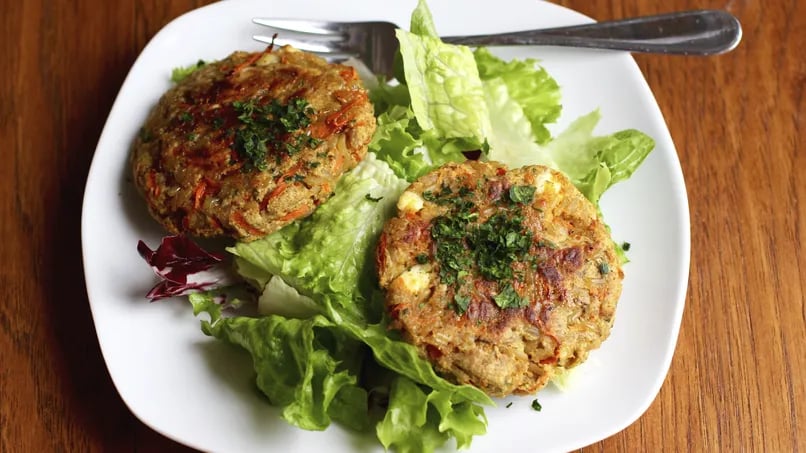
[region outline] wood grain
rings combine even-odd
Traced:
[[[662,390],[648,411],[628,429],[586,449],[592,451],[806,451],[806,249],[806,139],[806,1],[784,1],[604,0],[598,1],[566,0],[558,2],[601,20],[632,15],[696,8],[725,8],[741,18],[745,37],[736,52],[713,58],[642,56],[636,57],[664,113],[681,160],[688,189],[692,223],[692,262],[687,304],[674,361]],[[0,451],[180,451],[184,449],[135,420],[117,394],[103,364],[88,307],[81,266],[80,213],[84,182],[104,120],[131,64],[150,38],[171,19],[206,2],[192,0],[109,2],[94,0],[63,2],[36,1],[0,2],[0,148],[4,161],[0,169],[0,346]]]

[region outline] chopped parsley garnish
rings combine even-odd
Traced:
[[[469,245],[475,252],[475,260],[478,265],[480,274],[486,279],[499,281],[512,278],[512,264],[517,261],[522,261],[526,260],[532,241],[532,232],[524,230],[522,223],[523,219],[519,216],[510,217],[503,213],[497,213],[485,222],[472,229],[468,239]]]
[[[478,216],[473,199],[469,197],[473,192],[469,187],[454,191],[444,185],[439,192],[423,191],[423,198],[436,204],[451,207],[450,211],[432,221],[430,232],[435,244],[435,257],[439,267],[439,276],[442,282],[455,287],[454,310],[461,315],[466,311],[470,299],[459,295],[459,290],[468,273],[472,271],[486,280],[499,282],[501,290],[492,300],[502,309],[526,307],[529,301],[521,297],[512,284],[515,279],[523,279],[522,275],[515,275],[513,265],[517,262],[531,262],[533,258],[529,252],[533,242],[533,234],[523,226],[523,218],[520,212],[499,211],[480,224],[476,222]],[[520,190],[515,197],[533,196],[534,191]]]
[[[539,412],[542,410],[542,406],[537,399],[534,399],[531,404],[532,409]]]
[[[507,284],[500,293],[493,297],[494,302],[502,309],[513,308],[522,308],[528,305],[528,300],[521,298],[517,293],[511,284]]]
[[[223,126],[225,122],[223,118],[219,117],[215,117],[212,123],[214,130],[219,130]]]
[[[534,186],[528,185],[524,185],[520,186],[514,186],[510,187],[509,192],[509,197],[512,202],[523,204],[527,204],[532,202],[536,189]]]
[[[144,128],[141,128],[139,132],[139,138],[145,143],[150,142],[154,137],[152,133],[148,130]]]
[[[295,175],[290,175],[283,178],[284,181],[289,182],[299,182],[304,180],[305,178],[303,175],[299,174],[293,174]]]
[[[416,260],[418,264],[426,264],[429,260],[429,255],[425,253],[421,253],[417,255],[416,254],[415,260]]]
[[[542,240],[537,241],[537,246],[540,247],[547,247],[553,249],[557,249],[558,247],[555,243],[549,240],[544,239],[540,239]]]
[[[431,228],[431,234],[436,243],[436,257],[440,266],[439,274],[442,281],[449,285],[456,284],[458,273],[472,266],[472,257],[467,248],[464,240],[469,221],[468,217],[452,216],[439,216],[433,222]]]
[[[315,112],[304,98],[296,98],[283,105],[276,100],[261,105],[255,98],[248,101],[236,101],[231,104],[241,125],[235,132],[234,148],[241,158],[246,161],[245,170],[254,169],[263,170],[267,168],[266,159],[270,149],[276,153],[283,152],[292,155],[307,147],[316,147],[321,142],[302,131],[312,123],[310,118]]]
[[[471,188],[462,186],[455,194],[448,185],[443,185],[440,193],[435,193],[431,191],[423,191],[423,199],[430,202],[443,206],[452,206],[460,212],[469,211],[473,206],[473,202],[466,197],[473,192]]]
[[[622,250],[625,251],[625,252],[630,250],[631,244],[628,242],[623,242],[621,246]]]
[[[599,271],[602,275],[606,275],[610,272],[610,268],[607,262],[600,262],[598,266]]]
[[[366,199],[373,202],[377,202],[383,199],[383,197],[377,197],[377,198],[370,196],[372,195],[368,193],[365,195],[365,199]]]
[[[455,294],[454,299],[455,311],[460,315],[464,313],[467,309],[469,305],[470,301],[470,297],[466,295]]]
[[[509,408],[513,405],[513,402],[510,402],[504,407]]]
[[[192,116],[191,114],[187,112],[184,112],[179,115],[179,120],[183,122],[188,122],[192,121]]]

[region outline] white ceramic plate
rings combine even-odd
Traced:
[[[216,3],[181,16],[158,33],[142,52],[125,80],[102,133],[87,181],[82,220],[83,255],[88,294],[102,352],[117,390],[132,412],[147,425],[177,441],[207,451],[327,451],[382,450],[373,437],[360,438],[334,425],[324,432],[306,432],[287,425],[254,387],[250,359],[246,354],[204,336],[187,303],[178,300],[149,304],[143,297],[156,279],[135,250],[139,238],[154,246],[163,234],[132,186],[128,161],[129,146],[152,106],[169,86],[170,69],[204,59],[219,59],[236,49],[255,50],[263,48],[250,37],[261,30],[249,22],[253,16],[296,17],[339,20],[390,20],[405,27],[416,1],[375,2],[371,0],[347,2],[235,0]],[[638,128],[655,138],[657,147],[633,177],[609,190],[601,207],[616,239],[631,242],[623,294],[611,336],[574,375],[571,388],[563,392],[551,387],[538,393],[543,412],[530,410],[531,398],[509,398],[488,410],[489,433],[474,439],[471,451],[568,451],[615,434],[636,420],[653,401],[666,375],[675,346],[684,303],[688,274],[690,241],[687,199],[679,161],[659,108],[633,59],[628,54],[560,48],[508,48],[495,51],[502,57],[538,57],[563,87],[563,115],[555,131],[598,106],[604,115],[597,132],[607,133],[626,128]],[[495,5],[449,0],[433,0],[430,5],[441,34],[497,32],[590,22],[585,16],[552,4],[530,0],[496,0]]]

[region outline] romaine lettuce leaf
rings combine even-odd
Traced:
[[[421,36],[398,29],[396,33],[398,38],[404,66],[405,79],[411,98],[411,106],[420,127],[424,130],[434,130],[438,137],[447,139],[460,138],[477,144],[474,149],[479,149],[489,130],[489,118],[485,107],[483,90],[472,51],[468,47],[444,44],[438,37]]]
[[[433,165],[428,154],[423,152],[424,143],[419,136],[422,132],[416,124],[413,111],[409,107],[395,106],[381,114],[377,119],[377,127],[369,146],[370,151],[374,152],[379,159],[386,162],[398,177],[411,181],[430,171]]]
[[[481,407],[467,401],[455,403],[450,392],[432,390],[428,393],[414,382],[399,375],[392,383],[389,398],[389,406],[384,418],[376,427],[377,436],[386,449],[391,448],[398,452],[431,452],[442,445],[451,437],[455,437],[458,449],[469,448],[472,436],[485,434],[486,430],[486,418]]]
[[[379,78],[377,85],[370,89],[369,96],[371,102],[378,117],[395,107],[401,107],[405,109],[410,109],[411,101],[407,85],[401,84],[397,84],[393,85],[386,82],[383,78]]]
[[[274,281],[279,278],[302,294],[312,299],[324,315],[315,315],[312,319],[318,319],[316,326],[332,323],[334,332],[339,331],[339,339],[368,345],[376,361],[387,369],[441,394],[440,404],[433,416],[437,426],[442,426],[439,444],[452,435],[464,446],[479,429],[477,424],[486,425],[479,404],[493,404],[488,396],[475,387],[453,384],[438,376],[430,363],[420,357],[416,348],[398,339],[379,319],[383,312],[371,265],[375,242],[385,221],[391,214],[399,195],[407,184],[404,180],[397,178],[389,167],[370,153],[368,158],[339,182],[334,196],[320,207],[311,217],[301,220],[262,240],[237,244],[232,250],[245,265],[253,281]],[[452,413],[454,408],[477,415],[478,422],[474,424],[466,416]],[[273,336],[265,336],[263,341],[268,349],[275,348]],[[257,338],[251,348],[258,354],[264,354]],[[284,320],[284,324],[297,325],[295,320]],[[229,333],[224,326],[218,336]],[[227,318],[219,322],[227,323],[235,323]],[[321,410],[315,419],[321,421]],[[362,277],[369,278],[367,282],[360,281]],[[285,319],[278,316],[269,316],[274,319]],[[418,437],[413,431],[409,436]],[[265,335],[277,335],[267,331]]]
[[[417,5],[412,13],[410,23],[410,32],[420,36],[439,37],[438,33],[435,26],[432,15],[424,0],[419,0]]]
[[[593,136],[593,130],[601,117],[598,109],[579,118],[555,138],[544,145],[527,146],[523,140],[524,149],[517,146],[497,146],[497,141],[491,141],[491,149],[487,156],[488,159],[505,163],[511,167],[519,167],[524,165],[541,164],[554,168],[566,174],[580,191],[592,202],[597,203],[603,192],[616,183],[629,177],[638,167],[654,147],[654,140],[642,132],[632,129],[620,131],[607,136]],[[512,137],[522,137],[523,124],[514,108],[510,108]],[[501,137],[506,131],[496,128],[493,137]],[[506,108],[501,108],[499,114],[501,119]]]
[[[193,72],[207,64],[204,60],[198,60],[197,63],[183,67],[177,67],[172,70],[171,75],[171,82],[177,83],[181,81]]]
[[[390,217],[399,196],[407,185],[406,181],[397,177],[387,164],[377,159],[370,153],[356,168],[339,180],[333,197],[317,209],[312,216],[292,224],[262,239],[247,243],[239,243],[227,250],[235,255],[238,268],[247,267],[252,274],[257,268],[269,275],[277,275],[302,294],[318,301],[327,301],[321,296],[360,293],[357,289],[372,286],[372,251],[386,219]],[[361,320],[377,316],[358,298],[347,300],[338,310],[339,315]],[[334,298],[339,303],[345,298]]]
[[[263,291],[258,299],[258,313],[261,315],[278,315],[290,318],[296,318],[303,319],[312,317],[318,314],[323,314],[323,309],[319,304],[309,297],[302,295],[294,288],[289,285],[279,276],[272,276],[265,285]]]
[[[362,430],[370,426],[366,391],[357,384],[363,346],[325,317],[319,315],[303,320],[273,315],[255,318],[243,316],[223,318],[210,293],[197,293],[190,296],[195,312],[207,312],[211,319],[202,321],[202,329],[205,334],[242,347],[251,354],[257,375],[256,384],[273,404],[282,408],[282,417],[291,424],[307,430],[323,430],[334,420],[354,429]]]
[[[489,160],[505,163],[511,168],[515,168],[536,163],[540,163],[553,168],[557,168],[556,164],[546,149],[537,144],[534,137],[531,125],[522,108],[515,99],[510,96],[505,82],[498,77],[484,82],[485,100],[491,115],[491,133],[488,137],[489,150],[486,156]]]
[[[561,113],[560,90],[558,83],[541,67],[537,66],[537,61],[533,59],[513,60],[507,62],[492,55],[488,49],[482,47],[475,50],[474,57],[479,69],[479,74],[483,84],[495,79],[499,79],[506,85],[508,96],[519,105],[531,125],[534,138],[538,143],[544,143],[551,138],[551,132],[547,129],[546,124],[555,122]],[[490,112],[491,118],[495,118],[494,112]]]
[[[422,358],[415,347],[392,336],[392,334],[383,323],[373,324],[363,326],[350,323],[342,323],[341,326],[351,332],[355,338],[359,339],[370,347],[376,361],[385,367],[418,383],[426,385],[434,389],[454,394],[457,401],[469,401],[486,405],[493,405],[492,400],[483,392],[475,387],[467,385],[456,385],[438,376],[429,362]]]

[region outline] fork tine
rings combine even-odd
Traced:
[[[344,30],[343,24],[325,21],[314,21],[308,20],[286,19],[262,18],[253,18],[252,21],[256,24],[273,28],[277,30],[282,31],[305,34],[322,35],[330,35],[342,33]]]
[[[356,53],[345,47],[343,42],[332,40],[301,39],[279,38],[273,38],[272,36],[256,35],[252,39],[268,44],[274,43],[275,45],[282,46],[288,45],[303,51],[322,54],[330,54],[353,55]]]

